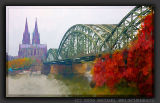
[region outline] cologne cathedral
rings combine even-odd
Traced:
[[[25,57],[30,57],[35,58],[40,60],[45,59],[47,52],[47,45],[45,44],[40,44],[40,35],[38,31],[37,19],[36,18],[35,26],[32,37],[32,43],[31,43],[29,30],[28,29],[28,25],[27,20],[26,18],[25,31],[24,29],[22,44],[19,45],[19,48],[18,57],[22,58]]]

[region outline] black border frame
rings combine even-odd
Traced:
[[[34,0],[36,1],[30,0],[1,0],[0,3],[0,51],[0,67],[1,65],[0,72],[0,103],[42,103],[46,102],[47,103],[62,102],[71,103],[69,102],[86,103],[90,102],[97,103],[102,103],[102,101],[106,103],[110,102],[132,102],[137,103],[135,99],[145,99],[143,98],[110,98],[102,97],[100,98],[90,97],[52,97],[6,97],[6,72],[5,68],[6,62],[5,64],[6,58],[6,10],[5,6],[116,6],[126,6],[145,5],[152,5],[154,8],[155,14],[154,23],[155,29],[155,33],[154,37],[155,41],[154,48],[154,93],[154,99],[148,98],[150,100],[145,102],[151,103],[149,102],[156,102],[160,101],[159,95],[160,91],[158,90],[160,86],[159,80],[160,76],[160,72],[159,67],[160,69],[160,63],[158,63],[160,55],[160,38],[160,28],[160,20],[157,18],[160,18],[160,3],[157,2],[159,1],[153,0],[86,0],[44,0]],[[98,100],[103,100],[100,102],[96,101]],[[125,100],[121,101],[121,99]]]

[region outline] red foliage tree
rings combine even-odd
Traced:
[[[137,42],[133,44],[133,46],[127,51],[129,51],[127,61],[128,61],[127,65],[128,67],[124,76],[126,80],[131,81],[133,81],[137,83],[137,86],[142,96],[143,95],[151,96],[153,95],[152,92],[153,80],[152,82],[153,60],[153,52],[154,48],[153,31],[153,14],[149,14],[144,18],[144,22],[142,24],[142,28],[139,32],[138,34],[138,38]],[[131,74],[133,75],[127,76],[127,73],[128,69],[132,69],[133,73]]]
[[[154,42],[153,37],[153,15],[152,13],[144,17],[144,21],[141,25],[142,28],[140,29],[138,35],[137,33],[138,39],[130,44],[133,45],[127,49],[122,50],[118,52],[114,52],[113,54],[106,54],[100,58],[97,59],[94,68],[93,77],[93,81],[95,81],[97,87],[104,86],[102,85],[107,85],[111,90],[115,88],[115,85],[119,83],[122,78],[124,78],[128,83],[133,82],[135,82],[136,83],[140,93],[142,95],[152,96],[153,95],[152,91],[153,81],[152,73],[153,65],[152,61],[153,57]]]

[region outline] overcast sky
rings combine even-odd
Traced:
[[[6,9],[6,38],[6,51],[7,51],[9,55],[16,56],[18,55],[19,44],[23,43],[22,42],[23,33],[24,31],[26,18],[27,18],[28,24],[31,40],[32,40],[33,31],[35,26],[35,21],[37,17],[38,26],[38,28],[40,35],[40,40],[41,44],[47,44],[47,49],[52,48],[58,48],[61,40],[66,31],[72,26],[76,24],[118,24],[123,17],[132,9],[135,7],[133,6],[7,6]]]

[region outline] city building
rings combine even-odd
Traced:
[[[47,45],[45,44],[40,44],[40,35],[38,31],[38,27],[37,20],[36,18],[35,25],[35,26],[32,37],[32,44],[30,38],[30,34],[28,28],[27,18],[26,17],[25,29],[23,35],[22,44],[19,44],[19,48],[18,55],[19,58],[27,57],[31,57],[42,60],[43,59],[45,59],[47,52]]]

